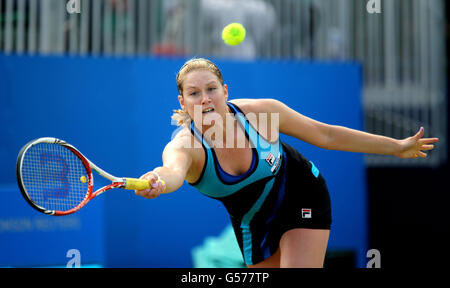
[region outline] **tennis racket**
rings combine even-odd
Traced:
[[[90,161],[80,152],[73,146],[60,139],[46,137],[34,140],[26,144],[20,151],[18,156],[16,169],[18,184],[22,194],[26,201],[34,208],[40,212],[50,215],[61,216],[74,213],[82,208],[92,199],[108,190],[116,188],[121,188],[129,190],[142,190],[150,188],[150,184],[148,180],[144,180],[132,178],[122,178],[116,177],[104,171]],[[103,187],[93,192],[94,181],[92,171],[94,171],[112,182],[111,184]],[[163,180],[158,180],[161,184],[165,184]]]

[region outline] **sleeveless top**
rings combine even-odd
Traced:
[[[252,151],[252,162],[250,168],[246,173],[237,176],[229,174],[225,171],[221,167],[216,154],[212,146],[195,126],[193,120],[191,123],[191,133],[201,142],[206,154],[204,167],[198,180],[194,183],[189,183],[206,196],[219,199],[233,194],[253,183],[262,180],[269,182],[274,179],[278,172],[282,162],[282,158],[283,148],[279,140],[274,143],[269,142],[261,136],[257,130],[253,128],[240,109],[232,103],[228,103],[240,126],[244,129],[246,137],[250,144]]]

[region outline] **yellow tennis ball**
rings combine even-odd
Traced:
[[[81,176],[80,180],[82,183],[86,183],[87,180],[85,176]]]
[[[245,38],[246,34],[246,30],[242,24],[238,23],[231,23],[224,28],[222,32],[222,38],[227,45],[234,46],[240,44]]]

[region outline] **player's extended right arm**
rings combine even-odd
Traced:
[[[160,185],[150,189],[135,191],[136,195],[142,196],[149,199],[155,198],[162,193],[167,194],[179,189],[183,184],[193,159],[189,153],[188,149],[184,148],[178,139],[176,139],[169,143],[165,148],[163,154],[163,166],[158,167],[153,170],[148,172],[139,178],[149,180],[152,187],[158,179],[158,175],[165,183],[165,188]]]

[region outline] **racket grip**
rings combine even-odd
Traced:
[[[145,180],[133,178],[124,178],[124,179],[126,182],[124,189],[131,190],[143,190],[148,189],[150,188],[150,184],[148,180]],[[165,184],[165,182],[163,180],[159,180],[156,182],[161,182],[164,186]]]

